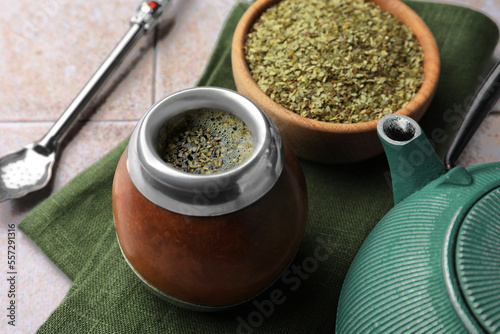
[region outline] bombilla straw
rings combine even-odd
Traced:
[[[467,110],[463,121],[456,134],[444,159],[444,163],[447,170],[449,170],[453,168],[460,155],[480,125],[492,109],[500,97],[500,60],[492,69],[475,94]]]
[[[138,9],[136,13],[131,20],[131,25],[129,29],[116,46],[78,94],[42,139],[38,142],[38,146],[44,147],[49,151],[53,150],[58,144],[60,140],[68,131],[91,99],[123,61],[126,56],[137,42],[156,22],[159,16],[162,12],[162,4],[167,1],[149,1],[143,3]]]
[[[169,4],[169,0],[156,0],[142,3],[131,20],[131,26],[124,36],[83,88],[41,140],[27,145],[23,148],[0,158],[0,202],[7,200],[21,197],[31,192],[41,189],[47,185],[51,177],[59,142],[74,123],[95,94],[117,68],[132,48],[141,37],[156,24],[165,6]]]

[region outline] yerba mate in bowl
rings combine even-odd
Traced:
[[[196,310],[207,311],[227,309],[253,298],[275,281],[286,268],[296,253],[305,229],[308,208],[306,184],[301,168],[293,152],[284,145],[274,124],[254,102],[233,91],[212,87],[199,87],[175,93],[158,102],[139,121],[130,138],[129,144],[116,169],[112,192],[113,214],[118,241],[125,259],[136,274],[153,292],[177,305]],[[174,167],[168,161],[170,155],[174,160]],[[232,156],[230,162],[222,159],[228,156]]]
[[[253,77],[259,87],[278,104],[304,117],[322,121],[348,124],[377,119],[400,109],[410,101],[421,86],[423,79],[423,52],[411,29],[395,17],[372,2],[363,0],[284,0],[268,8],[254,23],[245,40],[245,57]]]
[[[201,109],[189,111],[177,116],[164,125],[158,136],[157,143],[158,153],[165,162],[177,169],[194,174],[209,174],[221,172],[228,170],[243,162],[253,152],[253,142],[251,133],[247,125],[240,119],[233,114],[220,110]]]
[[[258,103],[277,124],[285,140],[298,156],[318,161],[336,163],[360,161],[374,156],[382,152],[382,147],[376,135],[377,119],[389,113],[399,113],[420,119],[434,95],[439,74],[439,54],[433,36],[423,21],[409,7],[397,0],[375,0],[371,1],[355,0],[342,1],[332,0],[261,0],[252,5],[239,22],[233,41],[232,57],[233,73],[238,90]]]

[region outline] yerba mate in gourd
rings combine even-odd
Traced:
[[[163,126],[159,134],[157,145],[159,154],[165,162],[177,169],[194,174],[210,174],[225,171],[234,167],[243,162],[253,151],[253,142],[251,133],[247,126],[242,120],[230,113],[220,110],[200,109],[187,112],[176,117]]]
[[[254,24],[247,37],[245,44],[246,59],[253,77],[257,84],[271,99],[285,108],[307,118],[337,123],[354,123],[378,119],[402,108],[415,96],[423,81],[423,52],[411,29],[391,14],[370,1],[358,0],[283,0],[267,9]]]

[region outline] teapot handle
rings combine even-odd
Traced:
[[[494,67],[483,82],[471,101],[463,121],[451,144],[449,149],[444,158],[444,163],[447,170],[452,169],[455,165],[455,163],[462,152],[475,132],[494,106],[500,97],[500,60]]]

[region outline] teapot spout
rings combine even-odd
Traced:
[[[417,122],[406,116],[397,114],[393,114],[384,117],[378,122],[377,129],[378,135],[382,143],[389,163],[392,181],[394,200],[395,204],[397,204],[409,196],[440,176],[446,173],[445,167],[435,152],[430,143]]]

